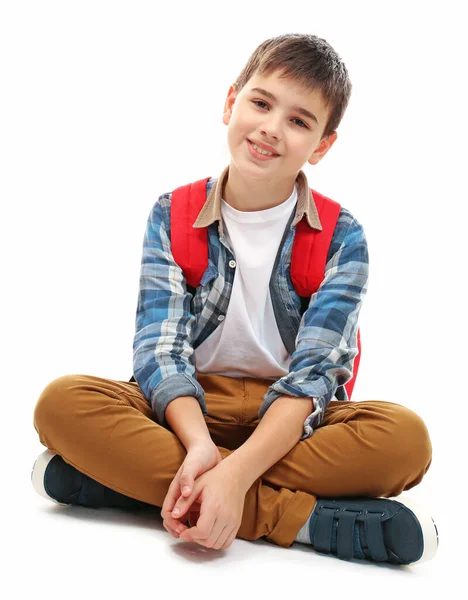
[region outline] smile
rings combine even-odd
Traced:
[[[261,149],[257,146],[248,140],[247,140],[250,152],[255,158],[262,160],[270,160],[278,157],[279,155],[268,152]]]
[[[266,151],[260,148],[256,145],[253,142],[252,144],[253,148],[262,154],[267,155],[273,156],[273,153],[271,152]]]

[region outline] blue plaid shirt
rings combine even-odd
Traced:
[[[194,350],[220,325],[219,317],[227,312],[235,272],[228,263],[236,258],[224,235],[221,214],[221,198],[229,168],[227,166],[219,178],[210,178],[207,184],[207,199],[193,227],[207,227],[209,244],[209,263],[194,296],[188,290],[183,272],[174,260],[171,249],[170,217],[171,193],[161,195],[150,212],[144,238],[134,342],[134,377],[151,406],[157,422],[167,428],[165,409],[172,400],[181,396],[192,396],[198,400],[203,413],[207,415],[204,392],[196,378]],[[270,293],[275,315],[281,315],[277,323],[282,340],[291,357],[288,374],[273,382],[265,396],[258,415],[260,420],[271,404],[281,395],[314,398],[314,410],[306,419],[301,440],[307,439],[320,424],[331,399],[348,400],[345,384],[352,378],[353,363],[358,351],[357,342],[358,318],[363,299],[367,291],[368,271],[368,248],[363,228],[347,209],[342,207],[329,249],[324,279],[317,292],[312,295],[307,309],[301,316],[301,302],[290,279],[289,268],[296,225],[305,215],[311,227],[322,229],[318,213],[305,174],[301,170],[296,180],[298,187],[298,201],[286,227],[274,265],[270,285]]]

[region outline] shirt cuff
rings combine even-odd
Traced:
[[[271,385],[267,393],[264,397],[264,401],[258,414],[260,420],[273,402],[279,397],[283,395],[312,398],[314,405],[314,411],[309,415],[304,423],[304,432],[300,440],[301,441],[311,436],[316,428],[321,424],[326,410],[330,402],[334,397],[328,381],[323,377],[310,381],[298,380],[297,374],[293,373],[288,374]]]
[[[307,418],[304,423],[304,431],[300,441],[307,439],[312,436],[313,432],[318,426],[321,422],[323,418],[324,409],[322,403],[320,402],[320,398],[313,397],[314,410]]]
[[[152,413],[155,415],[157,423],[168,429],[169,426],[165,418],[165,412],[168,405],[171,401],[179,397],[186,396],[192,396],[199,402],[203,415],[208,414],[204,397],[204,391],[197,380],[185,374],[174,374],[162,380],[157,387],[153,390],[151,398]]]

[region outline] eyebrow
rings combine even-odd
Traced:
[[[292,109],[313,120],[318,124],[318,121],[314,114],[303,108],[296,105],[291,107]],[[257,92],[262,94],[267,97],[276,102],[277,98],[270,92],[261,88],[256,87],[251,89],[251,92]]]

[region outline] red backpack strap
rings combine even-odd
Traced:
[[[323,230],[319,231],[310,227],[305,216],[297,225],[292,251],[290,271],[291,278],[296,291],[301,297],[309,297],[317,291],[324,278],[326,262],[329,249],[341,208],[340,204],[322,195],[311,189]]]
[[[180,187],[172,192],[170,217],[171,225],[171,244],[174,260],[181,268],[185,276],[188,285],[197,287],[208,265],[208,235],[207,228],[192,228],[206,200],[206,186],[210,176],[201,180]]]
[[[301,297],[308,298],[317,291],[325,276],[325,268],[329,249],[341,208],[340,204],[311,189],[322,226],[322,232],[310,227],[305,216],[296,226],[296,232],[293,244],[290,269],[291,278],[296,291]],[[353,368],[353,377],[344,385],[349,400],[351,398],[360,363],[361,351],[360,332],[358,328],[357,338],[358,353],[355,358]]]

